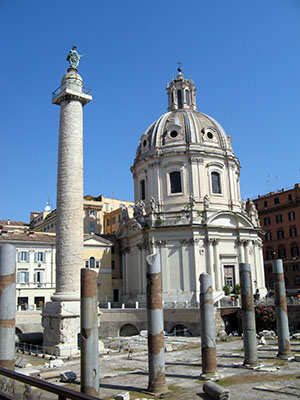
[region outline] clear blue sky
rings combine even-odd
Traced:
[[[167,110],[166,81],[176,75],[177,61],[182,60],[185,77],[192,76],[197,88],[197,100],[198,110],[216,118],[232,138],[232,146],[242,165],[241,180],[242,197],[247,198],[283,187],[290,187],[300,180],[299,138],[300,122],[299,98],[300,90],[300,0],[112,0],[108,1],[50,0],[0,0],[0,18],[1,88],[0,104],[1,170],[0,219],[7,219],[29,221],[29,211],[42,211],[50,193],[50,201],[55,208],[59,107],[51,104],[51,93],[58,87],[67,67],[66,56],[72,45],[76,45],[80,54],[84,54],[79,67],[85,86],[92,89],[93,101],[84,108],[84,194],[112,196],[125,200],[133,200],[133,186],[130,168],[133,162],[139,138],[149,125]]]

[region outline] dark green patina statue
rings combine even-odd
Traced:
[[[77,68],[79,64],[80,59],[82,56],[83,55],[79,55],[76,49],[76,46],[72,46],[72,48],[68,54],[67,57],[67,61],[69,61],[71,69],[72,68]]]

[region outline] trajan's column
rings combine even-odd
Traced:
[[[60,106],[59,140],[58,153],[57,194],[56,239],[56,290],[51,302],[47,303],[42,314],[42,322],[44,329],[44,336],[43,343],[48,351],[55,351],[57,355],[66,356],[73,354],[77,351],[77,336],[80,330],[80,320],[79,316],[80,304],[80,270],[83,266],[83,106],[93,99],[84,88],[82,79],[77,70],[80,58],[74,45],[67,57],[70,65],[62,79],[61,85],[53,94],[52,103]]]

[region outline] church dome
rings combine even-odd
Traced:
[[[226,133],[222,126],[213,118],[197,111],[196,103],[194,82],[184,78],[179,67],[179,73],[176,80],[174,80],[167,87],[169,111],[161,116],[158,120],[151,124],[142,136],[139,142],[137,149],[135,163],[158,154],[161,155],[176,152],[186,152],[187,149],[192,152],[214,153],[219,154],[233,155],[231,144],[231,138]]]

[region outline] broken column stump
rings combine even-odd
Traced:
[[[213,297],[212,280],[210,275],[206,273],[202,273],[200,276],[200,314],[201,344],[202,366],[202,373],[200,376],[201,379],[215,379],[218,377],[217,370],[216,347],[215,330],[215,316],[213,304]]]
[[[0,366],[14,371],[15,363],[15,325],[16,303],[16,248],[9,244],[4,244],[0,246]]]
[[[290,347],[289,328],[287,308],[286,296],[283,266],[282,259],[272,260],[273,270],[274,287],[275,295],[276,319],[277,332],[278,338],[278,352],[277,356],[282,359],[288,359],[291,355]]]
[[[148,338],[148,367],[149,371],[148,390],[149,392],[158,393],[164,393],[168,390],[166,382],[165,373],[164,344],[164,324],[162,302],[162,283],[160,259],[160,254],[152,254],[146,257],[147,265],[147,316]]]
[[[246,263],[239,263],[240,279],[241,288],[242,308],[242,324],[243,330],[244,352],[244,365],[252,367],[259,365],[257,350],[256,328],[254,303],[253,294],[251,272],[251,268],[250,264]]]

